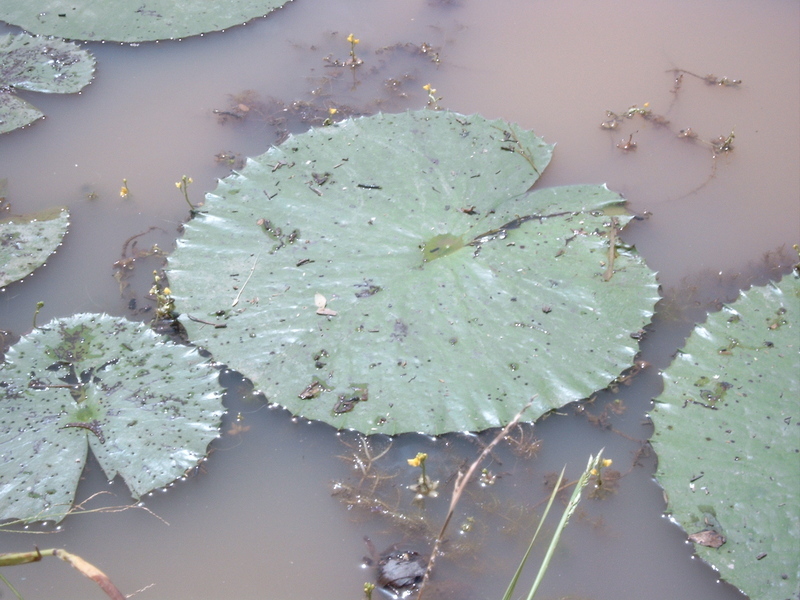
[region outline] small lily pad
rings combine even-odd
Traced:
[[[57,207],[31,214],[7,217],[0,221],[0,288],[23,278],[42,265],[61,243],[69,225],[69,214],[66,207]]]
[[[177,345],[154,333],[147,325],[100,314],[81,314],[55,320],[25,336],[7,352],[0,374],[0,519],[61,520],[69,509],[90,448],[110,480],[119,473],[135,499],[180,477],[206,455],[208,444],[217,436],[223,410],[217,373],[196,350]]]
[[[800,596],[800,469],[800,278],[791,274],[778,283],[744,291],[735,303],[710,316],[706,324],[697,326],[673,364],[664,372],[665,386],[651,415],[656,429],[651,442],[660,459],[656,476],[668,495],[667,510],[696,543],[696,553],[715,568],[723,578],[753,598],[764,600],[783,600]]]
[[[14,94],[14,89],[48,93],[77,93],[92,81],[95,68],[95,60],[91,54],[73,43],[56,38],[33,36],[27,34],[9,35],[0,36],[0,133],[5,133],[29,124],[44,116],[38,109]]]
[[[551,159],[552,146],[514,124],[442,111],[421,111],[348,120],[292,137],[220,183],[196,218],[189,222],[169,262],[168,274],[178,310],[191,339],[252,381],[269,399],[299,415],[367,433],[419,431],[429,433],[485,429],[506,423],[535,395],[530,419],[603,388],[631,364],[638,344],[630,337],[649,321],[657,295],[654,275],[634,250],[619,243],[616,233],[630,218],[619,195],[602,186],[571,186],[527,192]]]
[[[36,34],[53,35],[75,40],[101,41],[138,42],[181,38],[232,27],[262,16],[287,4],[289,0],[227,0],[216,2],[205,0],[148,0],[144,2],[133,2],[128,0],[13,0],[3,0],[0,10],[0,19]]]

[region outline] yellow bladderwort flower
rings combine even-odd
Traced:
[[[611,459],[603,459],[601,462],[601,466],[604,467],[608,467],[612,465],[613,464],[613,460]]]
[[[355,37],[352,33],[345,39],[351,44],[350,57],[348,61],[344,64],[353,67],[355,67],[363,63],[362,59],[357,58],[355,52],[355,46],[361,41]]]
[[[128,198],[129,192],[127,185],[127,179],[123,179],[123,183],[121,188],[120,191],[120,197],[124,198]]]
[[[195,211],[195,208],[190,201],[188,195],[188,185],[193,183],[193,178],[183,175],[180,181],[174,183],[177,189],[183,192],[184,198],[186,202],[189,206],[191,211]]]
[[[323,126],[328,126],[333,124],[333,121],[331,117],[337,113],[339,111],[335,108],[330,108],[328,109],[329,117],[326,118],[323,122]]]
[[[413,467],[420,467],[424,462],[427,458],[427,453],[419,453],[412,459],[408,459],[408,464]]]
[[[419,500],[425,497],[436,497],[437,493],[438,481],[433,481],[427,476],[425,464],[428,456],[426,453],[417,453],[416,457],[407,460],[408,464],[413,467],[421,467],[421,473],[416,484],[409,488],[417,493],[415,499]]]
[[[427,106],[434,110],[439,110],[438,102],[441,98],[435,96],[437,90],[430,85],[432,84],[427,84],[421,87],[428,93],[428,97]]]

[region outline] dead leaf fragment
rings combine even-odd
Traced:
[[[326,316],[336,316],[338,313],[335,311],[326,307],[327,300],[326,300],[325,296],[319,293],[315,293],[315,304],[317,308],[316,314]]]
[[[718,548],[725,544],[726,540],[724,536],[713,530],[709,529],[688,535],[689,540],[700,545],[713,548]]]

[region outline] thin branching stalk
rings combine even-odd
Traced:
[[[508,435],[511,430],[519,421],[524,413],[532,404],[536,396],[534,396],[497,435],[483,450],[476,460],[472,463],[465,473],[459,472],[456,477],[453,493],[447,515],[443,525],[434,543],[430,558],[417,595],[417,600],[422,598],[423,592],[431,573],[442,541],[447,528],[454,513],[456,506],[462,495],[464,490],[480,464],[498,443]]]

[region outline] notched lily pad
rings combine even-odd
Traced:
[[[25,336],[9,350],[0,371],[0,519],[61,520],[70,507],[90,447],[109,480],[120,474],[135,499],[178,478],[202,459],[210,442],[217,436],[223,408],[216,371],[195,350],[166,341],[143,324],[105,315],[83,314],[55,320]]]
[[[0,288],[23,278],[45,263],[47,259],[60,245],[69,225],[69,214],[66,207],[57,207],[38,212],[19,216],[11,216],[0,220]]]
[[[250,162],[241,172],[223,180],[198,217],[189,222],[168,267],[171,288],[190,338],[251,380],[272,401],[287,407],[296,414],[368,433],[418,431],[436,434],[449,431],[480,430],[506,423],[536,394],[530,419],[603,388],[631,363],[637,346],[630,336],[650,319],[656,295],[655,277],[634,250],[620,244],[615,231],[629,220],[620,197],[603,186],[573,186],[526,193],[550,160],[553,146],[513,124],[447,112],[419,111],[351,120],[298,135]],[[218,329],[200,322],[226,324]]]
[[[733,304],[710,316],[705,324],[697,326],[673,364],[664,372],[665,386],[652,414],[655,431],[651,442],[660,459],[656,476],[668,495],[668,512],[690,535],[699,556],[716,568],[722,577],[754,599],[783,600],[800,596],[800,574],[797,559],[800,554],[800,355],[800,278],[787,274],[780,283],[749,289]]]
[[[54,35],[74,40],[136,42],[181,38],[208,32],[225,29],[264,15],[287,4],[289,0],[226,0],[222,2],[211,2],[207,0],[149,0],[138,2],[125,0],[3,0],[0,10],[0,19],[36,34]]]
[[[95,58],[87,51],[72,43],[56,38],[33,36],[27,34],[9,35],[0,36],[0,133],[5,133],[27,125],[44,116],[38,109],[14,94],[14,90],[22,90],[49,93],[76,93],[91,82],[95,68]]]

